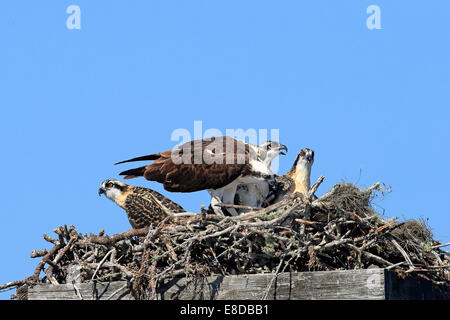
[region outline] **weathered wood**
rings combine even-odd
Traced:
[[[268,299],[284,300],[289,299],[301,300],[326,299],[384,299],[384,269],[373,269],[375,270],[333,271],[283,273],[278,275],[269,291]],[[173,279],[161,288],[159,298],[164,299],[215,299],[219,300],[238,299],[261,299],[264,294],[274,275],[270,274],[249,274],[250,275],[222,276],[210,277],[193,281],[187,281],[183,279]],[[376,278],[377,284],[370,283]]]
[[[55,285],[51,284],[45,284],[33,286],[34,287],[28,289],[28,300],[80,300],[81,298],[84,300],[129,300],[133,298],[130,295],[130,290],[126,287],[127,283],[126,281],[118,281],[114,282],[98,282],[88,283],[66,284]],[[121,289],[117,293],[117,289]],[[76,288],[78,288],[79,295],[78,293]]]
[[[439,299],[450,298],[449,292],[444,294],[428,281],[420,279],[408,278],[404,280],[399,279],[393,271],[379,268],[372,269],[308,272],[287,272],[279,274],[268,291],[267,298],[279,300],[289,299],[300,300],[331,299],[348,300],[360,299],[369,300],[396,299]],[[249,274],[247,275],[223,276],[213,276],[195,279],[178,278],[167,281],[159,288],[157,298],[164,300],[192,300],[213,299],[217,300],[262,299],[274,275],[270,274]],[[110,283],[89,283],[75,284],[78,289],[78,293],[72,284],[56,285],[47,284],[34,286],[28,290],[28,300],[80,299],[80,295],[84,300],[95,299],[132,299],[126,282],[119,281]]]
[[[408,277],[403,279],[397,276],[395,272],[386,272],[386,300],[450,300],[450,290],[448,286],[440,286],[424,279]]]

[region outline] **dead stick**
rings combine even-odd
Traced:
[[[307,194],[307,198],[309,199],[313,198],[312,197],[315,193],[320,185],[323,181],[324,180],[324,176],[320,176],[316,182],[313,185],[310,189]]]
[[[34,249],[30,254],[31,259],[32,258],[35,258],[44,256],[49,252],[44,248],[40,250],[38,250]]]
[[[434,249],[443,247],[448,246],[450,246],[450,242],[442,244],[432,246],[431,248]]]
[[[299,218],[298,218],[294,220],[300,223],[311,225],[323,225],[324,223],[316,221],[312,221],[306,220]]]
[[[73,286],[76,292],[76,293],[80,300],[84,300],[82,295],[79,289],[76,285],[75,283],[72,283]]]
[[[128,282],[126,283],[121,287],[114,291],[107,299],[107,300],[111,300],[113,296],[114,296],[118,293],[124,289],[128,287]]]
[[[122,233],[113,235],[114,236],[97,236],[93,235],[86,239],[77,242],[77,244],[83,244],[90,243],[108,245],[122,240],[129,239],[135,236],[142,236],[147,235],[149,228],[150,227],[144,227],[146,228],[136,229],[132,229]]]
[[[77,237],[71,237],[68,243],[60,250],[56,256],[53,261],[54,264],[57,264],[64,255],[70,248],[74,241],[77,240]]]
[[[50,250],[43,258],[39,263],[35,270],[35,271],[32,277],[35,281],[38,281],[39,279],[39,275],[46,262],[62,247],[62,244],[58,243],[58,245],[57,245]]]
[[[345,246],[352,249],[357,251],[364,255],[368,258],[378,262],[390,266],[394,265],[392,263],[378,256],[366,251],[360,249],[352,244],[347,243],[343,245]]]
[[[259,210],[262,208],[248,206],[240,205],[231,204],[227,204],[221,203],[223,204],[218,204],[222,207],[230,208],[243,209],[248,209],[254,211]]]
[[[93,277],[92,275],[91,280],[95,280],[94,279],[98,271],[101,267],[108,257],[108,256],[112,254],[113,250],[113,249],[109,251],[103,258],[98,265],[94,272]]]
[[[18,281],[14,281],[6,283],[2,285],[0,285],[0,290],[9,289],[9,290],[13,288],[11,287],[17,287],[28,283],[31,279],[29,278],[26,279]]]
[[[366,191],[371,192],[375,189],[380,190],[380,182],[377,182],[375,183],[370,187],[367,189],[366,190]]]
[[[409,265],[410,266],[410,270],[414,270],[414,266],[412,262],[409,257],[405,251],[391,235],[388,235],[388,238],[391,242],[397,249],[402,255],[406,261]]]

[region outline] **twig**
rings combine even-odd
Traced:
[[[94,279],[98,271],[104,263],[108,257],[108,256],[112,254],[113,250],[113,249],[109,251],[108,252],[98,264],[98,265],[95,270],[93,276],[92,274],[91,280],[95,280]]]
[[[18,287],[23,285],[29,283],[31,279],[30,278],[26,278],[26,279],[18,281],[14,281],[6,283],[2,285],[0,285],[0,290],[6,290],[4,289],[10,290],[14,287]]]
[[[447,242],[449,243],[440,244],[432,246],[431,248],[434,249],[443,247],[450,246],[450,242]]]
[[[76,285],[75,283],[72,283],[73,286],[75,291],[76,291],[76,293],[80,300],[84,300],[82,295],[79,289]]]
[[[122,286],[113,292],[107,299],[107,300],[111,300],[115,295],[124,289],[128,287],[129,287],[129,283],[128,282],[126,283]],[[131,281],[132,283],[132,280]]]
[[[90,237],[86,239],[78,241],[79,244],[92,243],[97,244],[110,245],[116,242],[127,239],[130,239],[137,236],[143,236],[147,234],[149,229],[148,227],[144,227],[146,228],[136,229],[132,229],[128,231],[118,234],[111,236],[112,237],[106,236],[97,236],[93,235]]]
[[[410,270],[414,270],[414,266],[411,260],[405,251],[392,236],[388,235],[388,237],[393,245],[397,248],[397,249],[402,255],[406,261],[409,265],[410,266]]]
[[[402,261],[402,262],[397,263],[387,267],[384,269],[389,270],[395,268],[406,263],[407,262]]]
[[[242,205],[228,204],[220,203],[219,206],[229,208],[243,209],[247,209],[252,211],[256,211],[261,209],[262,208],[247,206]]]
[[[71,237],[67,244],[61,249],[55,257],[53,261],[54,264],[57,264],[64,255],[70,248],[73,243],[77,240],[77,237]]]
[[[39,279],[39,275],[46,262],[62,247],[62,244],[58,242],[59,243],[49,251],[43,258],[39,263],[35,270],[35,271],[32,277],[35,281],[38,281]]]
[[[370,187],[366,189],[366,191],[371,192],[375,189],[378,190],[380,190],[380,182],[377,182],[375,183]]]
[[[374,234],[376,234],[382,231],[387,228],[389,228],[393,226],[398,226],[397,221],[393,221],[393,222],[388,223],[384,225],[383,225],[375,230],[373,233]]]
[[[296,222],[297,220],[297,222],[309,225],[324,225],[324,223],[316,221],[310,221],[299,218],[295,219]]]
[[[309,199],[313,199],[312,198],[320,185],[323,181],[324,180],[324,176],[320,176],[316,182],[313,185],[308,192],[306,197]]]
[[[289,252],[289,250],[292,244],[292,241],[289,245],[289,246],[283,255],[281,256],[280,261],[275,272],[264,293],[261,299],[262,300],[266,300],[272,286],[274,282],[277,278],[280,271],[282,265],[286,256],[287,252]]]
[[[40,250],[38,250],[34,249],[30,254],[31,259],[32,258],[35,258],[44,256],[49,252],[44,248]]]

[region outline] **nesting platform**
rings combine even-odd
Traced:
[[[393,271],[381,268],[372,269],[328,271],[304,272],[283,272],[276,277],[272,274],[258,274],[219,276],[211,276],[197,279],[175,278],[167,281],[157,289],[157,299],[164,300],[232,300],[259,299],[282,300],[290,299],[295,300],[314,300],[318,299],[327,300],[410,300],[450,299],[450,292],[447,288],[438,286],[427,280],[410,277],[402,279]],[[128,300],[133,299],[130,289],[125,280],[114,282],[99,282],[55,285],[49,284],[39,284],[28,289],[27,298],[31,300],[90,300],[94,299],[107,300]]]

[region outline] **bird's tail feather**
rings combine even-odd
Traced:
[[[125,176],[124,179],[130,179],[139,177],[143,176],[146,169],[146,165],[142,167],[136,168],[127,170],[120,173],[119,174],[119,175],[123,175]]]
[[[134,158],[122,161],[115,163],[115,165],[130,162],[140,161],[151,160],[155,160],[161,157],[159,154],[149,154],[151,155],[147,155]]]

